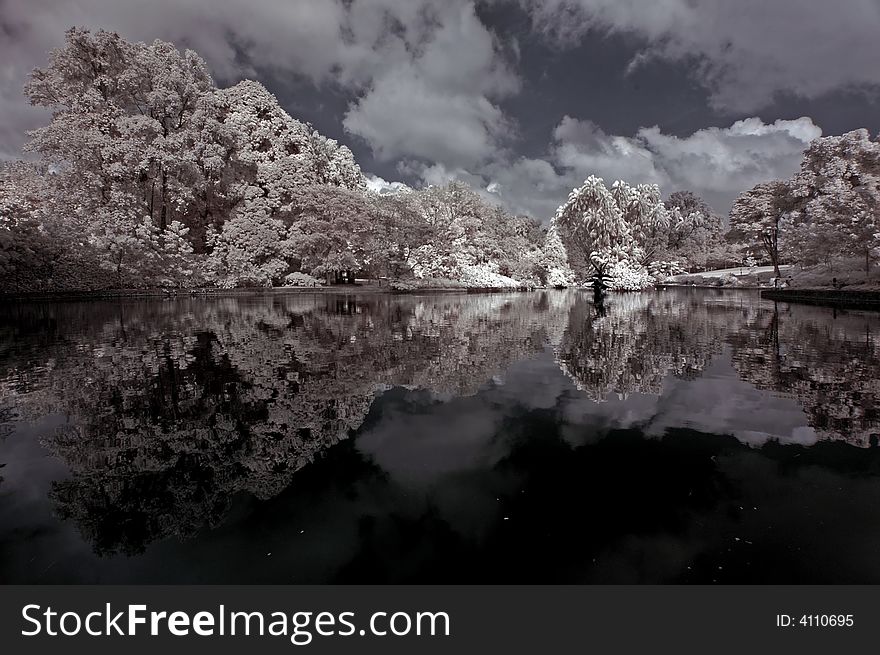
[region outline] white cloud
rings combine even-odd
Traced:
[[[451,170],[433,165],[417,171],[427,183],[443,183],[452,179],[463,179],[478,187],[492,186],[493,195],[513,211],[548,220],[572,188],[580,185],[587,176],[595,174],[610,182],[620,178],[631,183],[658,183],[665,194],[680,189],[689,189],[702,196],[723,216],[737,195],[762,181],[788,178],[797,170],[804,150],[812,139],[821,136],[821,130],[808,117],[765,124],[758,117],[740,120],[725,128],[705,128],[685,137],[664,134],[656,127],[642,128],[632,137],[607,134],[591,122],[564,116],[553,132],[553,140],[545,158],[520,158],[509,161],[498,160],[480,168]]]
[[[630,64],[630,73],[654,58],[694,62],[696,76],[709,90],[715,107],[738,112],[748,112],[769,105],[777,92],[787,92],[806,98],[814,98],[831,91],[857,88],[878,90],[880,83],[880,4],[874,0],[842,0],[838,2],[805,2],[797,0],[655,0],[649,3],[638,0],[521,0],[531,11],[535,24],[563,45],[591,34],[610,32],[633,34],[644,39],[648,45]]]
[[[493,156],[511,131],[509,121],[493,100],[518,91],[519,81],[506,65],[493,36],[478,19],[471,4],[453,5],[442,17],[442,25],[419,52],[412,57],[387,68],[376,77],[368,93],[351,107],[344,120],[346,130],[365,139],[378,159],[385,161],[408,157],[440,162],[447,166],[467,166],[476,164]]]
[[[564,170],[575,171],[594,171],[609,179],[619,179],[662,184],[666,182],[654,159],[654,154],[637,139],[605,134],[599,127],[588,121],[582,121],[565,115],[553,134],[552,161]]]
[[[391,182],[379,176],[373,175],[366,175],[366,182],[368,190],[380,195],[390,195],[405,191],[410,190],[410,187],[402,182],[392,181]]]
[[[736,193],[761,181],[790,177],[797,170],[803,151],[810,141],[821,136],[821,129],[808,118],[804,117],[796,120],[779,120],[767,125],[755,117],[736,122],[728,128],[708,128],[700,130],[687,138],[665,135],[656,127],[640,129],[636,139],[645,149],[653,153],[657,167],[672,184],[714,193]]]

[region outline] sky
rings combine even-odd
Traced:
[[[798,167],[802,151],[812,139],[865,127],[876,137],[880,125],[880,0],[773,0],[481,0],[101,0],[0,0],[0,158],[18,158],[27,131],[47,122],[45,112],[29,106],[20,92],[32,68],[45,64],[48,50],[63,45],[64,31],[71,26],[109,29],[136,41],[166,40],[201,53],[221,87],[249,77],[265,84],[289,113],[350,147],[374,186],[399,181],[416,186],[462,180],[514,211],[547,221],[572,189],[593,173],[610,182],[658,183],[665,195],[680,189],[693,190],[724,216],[737,195],[759,182],[790,177]]]

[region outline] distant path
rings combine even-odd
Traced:
[[[757,266],[751,268],[744,266],[740,267],[713,270],[679,275],[673,276],[673,280],[683,279],[692,276],[699,276],[709,278],[721,277],[730,274],[736,276],[752,274],[768,273],[772,273],[774,269],[773,266]],[[780,265],[779,268],[781,273],[793,268],[793,265]]]

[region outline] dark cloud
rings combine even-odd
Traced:
[[[772,103],[776,93],[787,92],[803,98],[815,98],[832,91],[862,87],[880,89],[880,71],[875,63],[880,59],[880,4],[874,0],[845,0],[834,3],[804,3],[797,0],[744,0],[734,3],[723,0],[656,0],[650,4],[634,0],[525,0],[537,26],[559,43],[573,43],[603,33],[628,33],[643,39],[644,45],[630,60],[629,73],[656,59],[696,63],[696,78],[710,91],[712,105],[737,111],[755,111]]]

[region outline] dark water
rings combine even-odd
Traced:
[[[574,292],[416,297],[288,295],[171,301],[17,304],[0,308],[0,576],[2,582],[278,582],[880,582],[880,315],[764,302],[753,293],[687,290],[613,296],[600,316],[589,297]]]

